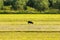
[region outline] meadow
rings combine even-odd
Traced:
[[[49,8],[47,7],[50,6],[48,4],[50,3],[46,1],[48,0],[44,0],[41,2],[40,0],[40,2],[36,0],[31,1],[31,0],[29,2],[29,3],[32,2],[30,5],[26,5],[26,2],[29,0],[19,0],[17,6],[16,4],[15,5],[13,0],[13,3],[14,5],[5,6],[4,5],[2,0],[0,0],[0,10],[1,8],[0,13],[0,40],[54,40],[52,39],[56,40],[60,40],[60,32],[57,32],[57,30],[60,30],[60,29],[57,28],[60,28],[59,26],[60,24],[60,1],[58,0],[59,1],[55,0],[50,1],[53,2],[53,5],[50,5],[52,7],[49,7],[50,8],[46,10],[45,8]],[[51,29],[47,29],[42,32],[41,29],[39,29],[37,30],[41,30],[39,32],[34,29],[31,27],[33,27],[33,24],[34,26],[35,24],[34,28],[38,29],[37,28],[39,27],[37,26],[36,25],[39,25],[40,28],[41,24],[43,28],[44,25],[44,28],[49,28]],[[31,25],[32,24],[28,24],[28,21],[30,21],[34,23]],[[28,29],[28,27],[29,29],[32,28],[32,32],[31,30],[30,32]],[[35,7],[30,7],[33,2],[33,6]],[[6,5],[9,3],[11,3],[11,1],[10,2],[8,1]],[[16,8],[16,6],[18,10],[13,10]],[[47,30],[50,32],[43,32]],[[27,8],[27,10],[23,10],[25,9],[26,6]],[[54,29],[51,28],[56,28],[56,30]],[[13,7],[11,10],[11,6]],[[33,31],[33,29],[35,31],[34,33]],[[52,27],[53,24],[54,27]],[[23,25],[25,27],[22,27]],[[18,6],[19,6],[19,8],[17,7]],[[55,30],[54,32],[52,31]],[[2,8],[3,6],[3,10]],[[21,24],[22,26],[20,26]],[[21,31],[22,29],[23,31]],[[26,29],[27,31],[25,31]],[[25,32],[23,32],[24,30]],[[48,26],[50,27],[47,27]],[[16,2],[17,3],[16,1],[15,4]]]
[[[40,40],[54,40],[52,39],[57,40],[59,40],[60,38],[60,32],[0,32],[0,40],[34,40],[32,39],[37,40],[37,39]]]
[[[0,32],[0,40],[34,40],[32,39],[37,40],[37,39],[40,40],[54,40],[52,39],[57,40],[59,40],[60,38],[60,32]]]
[[[60,14],[0,14],[0,21],[1,23],[0,24],[2,24],[3,23],[4,24],[5,23],[5,24],[7,23],[7,24],[10,23],[10,24],[28,24],[28,21],[31,21],[34,22],[34,24],[59,24],[60,23],[59,21],[60,21]],[[5,23],[5,22],[7,22]]]

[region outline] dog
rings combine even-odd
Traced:
[[[33,24],[33,22],[32,21],[28,21],[28,24]]]

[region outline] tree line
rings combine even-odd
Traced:
[[[27,6],[34,8],[39,11],[43,11],[51,8],[58,9],[60,10],[60,0],[6,0],[8,1],[4,1],[4,6],[6,6],[11,5],[12,7],[12,9],[17,10],[27,10]]]

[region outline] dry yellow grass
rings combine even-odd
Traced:
[[[0,22],[2,22],[0,24],[2,24],[2,23],[4,24],[4,23],[7,23],[7,22],[11,24],[28,24],[27,21],[31,21],[34,22],[34,24],[36,25],[36,24],[60,24],[60,14],[0,14]],[[3,23],[3,22],[5,22]]]
[[[34,22],[36,24],[60,24],[60,14],[0,14],[0,25],[3,25],[8,24],[6,25],[11,24],[15,25],[18,24],[27,24],[27,21],[30,20]],[[0,40],[60,40],[60,32],[0,32]],[[39,21],[40,21],[40,22],[39,23]],[[48,22],[47,23],[47,21],[48,21]],[[52,22],[51,23],[51,21],[52,21]]]
[[[31,30],[36,31],[59,31],[60,29],[59,30],[60,26],[59,28],[60,22],[60,14],[0,14],[0,24],[1,28],[0,26],[0,31],[6,30],[4,31],[8,30],[6,31],[10,30],[8,31],[17,31],[15,30],[20,31],[30,31],[28,30],[33,31]],[[29,23],[28,25],[28,21],[31,21],[35,24],[30,25]],[[23,26],[23,27],[22,28],[22,26]],[[24,28],[24,26],[25,26],[25,27]],[[45,26],[46,26],[46,27],[45,28]]]
[[[60,40],[60,32],[0,32],[0,40]]]

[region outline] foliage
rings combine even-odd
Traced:
[[[27,4],[27,6],[33,7],[34,8],[38,10],[38,11],[42,11],[43,10],[48,9],[48,3],[49,5],[48,0],[29,0]]]
[[[4,1],[0,0],[0,11],[3,6],[3,2]]]
[[[15,8],[22,10],[25,8],[26,10],[26,1],[28,0],[17,0],[19,1],[14,1],[16,2],[12,1],[14,2],[12,6],[15,10]]]
[[[55,8],[60,10],[60,0],[57,0],[55,4],[54,3],[54,8]]]
[[[24,11],[26,13],[28,11],[29,14],[31,12],[31,13],[42,12],[43,13],[45,12],[45,13],[58,13],[59,12],[60,13],[59,10],[60,10],[60,0],[19,0],[17,1],[17,0],[6,0],[5,2],[6,2],[6,4],[5,3],[3,4],[3,0],[0,0],[0,11],[3,8],[5,9],[5,8],[9,10],[9,7],[8,6],[10,6],[12,9],[17,11],[17,10],[20,11],[20,13],[22,13],[21,10]],[[47,12],[46,12],[47,9]],[[6,6],[6,5],[8,5]],[[5,5],[4,5],[5,4]],[[5,7],[4,7],[5,6]],[[11,9],[10,9],[11,10]],[[52,10],[52,11],[51,11]]]

